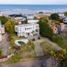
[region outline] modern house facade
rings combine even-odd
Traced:
[[[20,25],[16,25],[15,28],[15,32],[16,32],[18,36],[23,36],[23,37],[31,39],[39,37],[39,25],[37,24],[24,24]]]

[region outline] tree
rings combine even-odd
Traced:
[[[0,19],[2,24],[5,24],[6,23],[8,19],[4,16],[1,16]]]
[[[52,39],[53,33],[53,32],[48,24],[48,21],[43,18],[41,18],[39,22],[40,30],[40,34],[45,37],[47,37],[51,39]]]
[[[60,19],[59,15],[56,13],[52,13],[54,14],[51,14],[49,18],[53,20],[59,21]]]
[[[9,20],[5,23],[5,26],[6,32],[10,33],[14,33],[15,32],[14,29],[14,22],[11,21],[11,19],[7,19]]]
[[[67,12],[64,12],[64,15],[67,16]]]

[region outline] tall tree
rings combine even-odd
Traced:
[[[11,19],[7,19],[9,20],[5,23],[5,26],[6,32],[10,33],[14,33],[14,21],[13,23]]]
[[[47,37],[51,39],[53,35],[53,32],[48,24],[48,21],[43,18],[41,18],[39,22],[40,30],[40,34],[45,37]]]
[[[60,18],[58,14],[56,13],[54,13],[50,15],[50,19],[58,21],[60,21]]]
[[[1,16],[0,19],[2,24],[5,24],[6,23],[8,19],[4,16]]]

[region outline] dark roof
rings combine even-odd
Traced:
[[[8,16],[12,17],[23,17],[23,15],[19,14],[12,14]]]

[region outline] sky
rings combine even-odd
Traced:
[[[0,0],[0,4],[67,4],[67,0]]]

